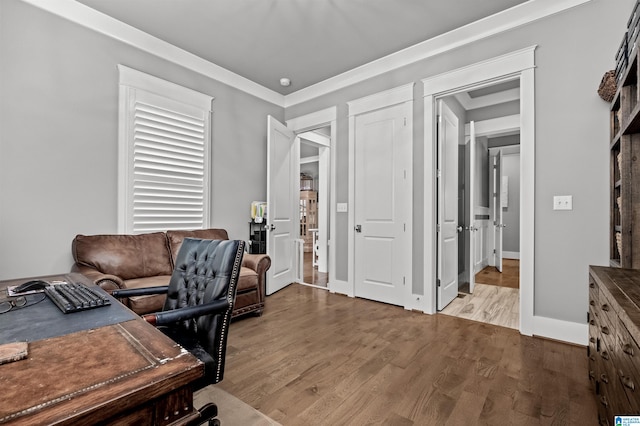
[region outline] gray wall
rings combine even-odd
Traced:
[[[122,64],[213,96],[213,146],[212,226],[228,229],[231,238],[247,239],[250,201],[266,199],[266,116],[270,114],[281,120],[285,117],[283,109],[198,74],[16,0],[1,0],[0,5],[0,179],[0,279],[69,271],[72,264],[71,241],[76,234],[117,233],[117,211],[118,64]]]
[[[536,133],[535,254],[534,315],[580,323],[584,323],[588,297],[587,288],[588,264],[608,264],[608,105],[598,97],[596,91],[603,74],[614,67],[614,56],[624,33],[634,0],[594,0],[586,4],[507,32],[416,63],[286,109],[286,118],[292,118],[332,106],[337,106],[337,180],[346,183],[348,179],[348,123],[346,102],[414,81],[414,206],[413,271],[414,289],[423,289],[423,230],[422,215],[424,195],[423,180],[423,98],[421,79],[533,45],[537,45],[535,77]],[[337,279],[347,279],[347,215],[337,215]],[[552,196],[571,194],[574,198],[574,211],[564,212],[552,211]],[[339,203],[348,202],[347,185],[339,185],[336,196]]]

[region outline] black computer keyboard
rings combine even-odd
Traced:
[[[81,284],[69,283],[50,285],[44,288],[45,293],[64,314],[69,313],[106,306],[111,303],[107,297],[99,292]]]

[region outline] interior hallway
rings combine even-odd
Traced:
[[[318,269],[312,265],[312,260],[313,252],[304,252],[304,263],[303,276],[304,284],[308,284],[320,287],[327,288],[328,282],[328,273],[324,273],[318,272]]]
[[[489,266],[477,273],[475,278],[476,282],[473,295],[468,293],[468,284],[450,304],[439,313],[448,315],[515,329],[519,329],[519,260],[509,259],[503,259],[503,272],[499,273],[495,267]]]

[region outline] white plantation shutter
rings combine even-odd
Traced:
[[[122,233],[141,233],[179,229],[196,229],[209,227],[210,127],[210,97],[139,72],[121,66],[121,108],[121,132],[120,159],[123,173],[120,174],[120,205],[119,228]],[[123,74],[129,77],[128,84],[123,84]],[[146,81],[140,82],[140,73]],[[132,82],[131,73],[136,78]]]

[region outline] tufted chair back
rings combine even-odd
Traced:
[[[239,275],[244,249],[244,241],[232,240],[209,240],[185,238],[179,251],[169,285],[163,312],[189,307],[219,302],[228,300],[228,308],[221,314],[204,315],[191,319],[181,320],[173,324],[163,331],[198,357],[205,362],[205,384],[216,383],[222,379],[228,329],[236,293]]]

